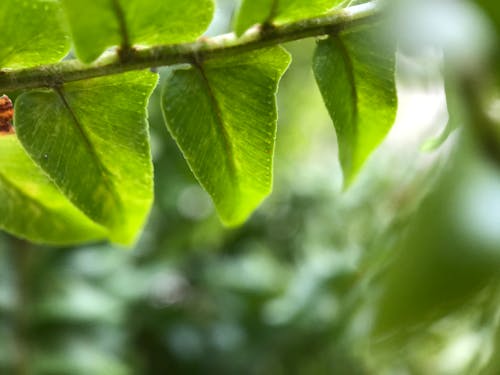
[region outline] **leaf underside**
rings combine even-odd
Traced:
[[[349,185],[369,156],[385,137],[393,125],[397,110],[397,97],[395,81],[395,44],[380,41],[377,31],[373,26],[365,27],[350,31],[346,31],[319,42],[314,58],[313,67],[317,82],[337,133],[340,160],[344,175],[344,185]]]
[[[279,81],[289,64],[290,56],[280,46],[268,49],[246,53],[228,58],[211,60],[201,65],[175,71],[166,84],[162,102],[164,116],[170,132],[175,139],[195,176],[212,197],[221,220],[227,225],[232,226],[241,224],[272,190],[272,164],[277,121],[276,94]]]
[[[34,161],[45,171],[71,202],[93,220],[107,228],[112,241],[124,244],[133,243],[145,220],[152,202],[152,167],[146,117],[146,107],[148,99],[157,82],[157,75],[149,72],[133,72],[120,75],[92,79],[66,84],[59,89],[34,91],[23,94],[16,100],[15,113],[15,125],[19,139]]]

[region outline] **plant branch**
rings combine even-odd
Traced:
[[[87,65],[75,60],[69,60],[58,63],[17,70],[0,71],[0,91],[6,92],[15,90],[41,88],[53,88],[69,82],[122,73],[129,71],[186,63],[190,64],[197,61],[232,56],[248,51],[260,49],[290,41],[332,34],[370,22],[380,14],[379,6],[375,0],[367,3],[343,9],[331,14],[274,27],[270,29],[255,28],[238,38],[231,34],[224,35],[212,38],[201,38],[198,42],[173,45],[164,45],[133,51],[125,62],[121,60],[119,51],[105,55],[97,61]]]

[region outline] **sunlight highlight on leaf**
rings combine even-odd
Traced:
[[[72,205],[70,201],[62,194],[43,172],[27,155],[15,135],[0,136],[0,227],[20,237],[25,238],[33,242],[56,245],[67,245],[98,240],[106,237],[105,229],[94,223]]]
[[[65,26],[64,15],[58,0],[32,0],[28,1],[4,0],[0,7],[1,42],[0,53],[0,68],[23,68],[58,62],[68,53],[70,46],[69,34]]]

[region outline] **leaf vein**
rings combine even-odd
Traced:
[[[92,158],[94,161],[97,168],[101,174],[103,181],[109,192],[112,192],[113,200],[119,205],[118,198],[117,200],[115,187],[110,178],[111,173],[103,164],[99,158],[98,154],[88,136],[82,124],[81,124],[67,99],[65,95],[62,87],[58,87],[54,89],[60,98],[63,105],[70,115],[77,130],[80,134],[83,141]]]
[[[357,124],[359,115],[358,96],[358,92],[357,88],[353,62],[352,61],[348,49],[346,45],[339,35],[330,36],[338,48],[346,67],[347,76],[350,85],[352,89],[351,94],[351,98],[353,105],[353,116],[354,124],[358,125]],[[353,130],[357,133],[357,125]]]
[[[228,157],[226,158],[227,164],[229,171],[233,176],[236,181],[237,173],[236,162],[234,156],[234,152],[232,144],[231,144],[229,132],[227,131],[220,106],[218,101],[212,88],[209,80],[203,67],[201,63],[193,64],[198,72],[205,87],[216,117],[216,128],[218,132],[221,136],[223,140],[224,148]]]

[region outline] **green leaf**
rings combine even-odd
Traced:
[[[30,67],[41,64],[46,64],[58,62],[68,53],[70,45],[69,34],[65,27],[65,19],[60,4],[57,0],[32,0],[28,1],[10,0],[3,0],[0,9],[0,20],[2,40],[0,50],[0,68],[17,68]]]
[[[344,32],[319,42],[314,58],[314,70],[316,79],[328,110],[333,120],[338,140],[340,161],[344,174],[345,186],[351,182],[373,150],[379,145],[393,125],[397,110],[397,96],[395,82],[395,44],[381,42],[378,31],[372,26]]]
[[[244,0],[241,6],[237,19],[235,29],[237,34],[241,35],[250,27],[256,24],[269,23],[277,25],[297,21],[303,19],[321,15],[343,2],[343,0]]]
[[[242,223],[271,191],[272,183],[272,162],[277,119],[276,94],[278,84],[290,61],[288,53],[279,46],[223,59],[210,60],[193,68],[176,70],[168,80],[163,95],[163,112],[169,129],[183,153],[196,177],[212,197],[222,221],[227,225],[237,225]]]
[[[68,245],[102,239],[106,237],[106,230],[94,223],[72,205],[70,201],[62,194],[43,172],[26,154],[15,135],[0,136],[0,227],[18,236],[34,242],[56,245]]]
[[[79,59],[85,62],[91,62],[101,55],[108,47],[117,46],[149,46],[157,44],[170,44],[193,41],[201,35],[207,28],[211,21],[214,9],[213,0],[191,0],[187,1],[171,0],[62,0],[70,23],[76,53]]]
[[[56,90],[35,91],[23,94],[17,99],[15,107],[15,125],[20,140],[34,161],[39,164],[74,204],[92,219],[110,229],[110,238],[116,243],[129,244],[133,242],[142,226],[152,204],[152,167],[146,117],[146,107],[148,99],[157,82],[157,75],[149,72],[133,72],[124,74],[69,83]]]

